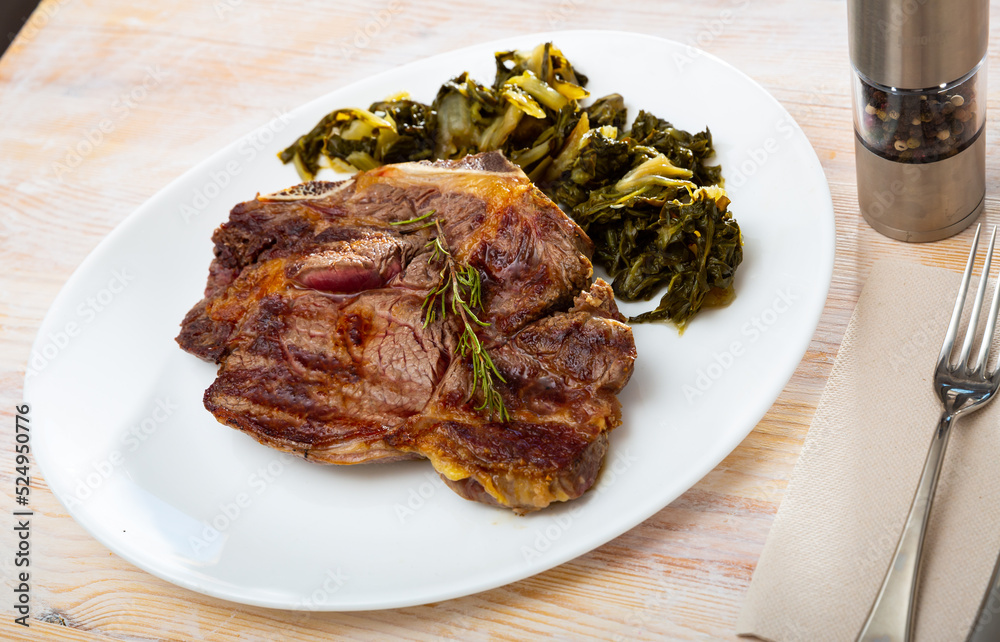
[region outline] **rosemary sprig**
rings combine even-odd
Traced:
[[[406,220],[390,222],[390,225],[397,226],[407,225],[423,221],[427,219],[436,213],[436,209],[432,209],[424,214],[417,217]],[[423,229],[435,225],[437,221],[432,219],[430,222],[416,229]]]
[[[431,262],[443,260],[439,284],[428,294],[423,303],[425,328],[439,317],[443,318],[450,312],[461,317],[464,327],[458,343],[458,352],[462,359],[471,356],[473,381],[467,400],[475,396],[478,387],[483,401],[474,409],[487,412],[489,416],[498,416],[502,422],[509,421],[510,417],[500,394],[495,387],[495,379],[507,383],[497,369],[486,349],[475,334],[474,324],[483,327],[491,325],[481,320],[472,309],[481,306],[481,277],[478,270],[468,265],[460,265],[447,248],[444,234],[439,222],[434,220],[438,235],[426,244],[432,251]],[[433,211],[409,222],[417,222],[431,215]]]

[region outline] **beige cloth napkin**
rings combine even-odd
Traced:
[[[883,260],[875,265],[853,314],[801,454],[761,556],[737,623],[737,633],[782,642],[853,641],[861,628],[884,577],[908,511],[942,407],[932,389],[932,375],[962,275],[910,263]],[[964,641],[972,626],[1000,549],[1000,403],[994,403],[954,424],[925,540],[921,581],[918,589],[916,641]],[[975,278],[970,287],[970,302],[977,282]]]

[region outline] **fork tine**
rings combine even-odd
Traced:
[[[984,332],[982,341],[974,370],[977,373],[983,373],[987,364],[990,348],[992,344],[998,313],[1000,309],[1000,277],[998,277],[995,285],[991,307]],[[998,229],[994,225],[993,237],[995,238]],[[984,269],[984,278],[988,278],[988,271]]]
[[[958,362],[959,366],[970,372],[974,370],[968,363],[974,341],[977,334],[977,328],[985,293],[996,236],[996,227],[994,227],[984,264],[983,271],[977,289],[976,296],[971,313],[965,338]]]
[[[957,333],[970,280],[981,230],[981,223],[977,227],[967,265],[957,297],[956,303],[938,360],[938,366],[948,363]]]

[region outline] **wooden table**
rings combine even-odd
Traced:
[[[875,258],[890,255],[959,269],[972,233],[929,245],[908,245],[879,236],[859,217],[854,173],[845,3],[831,0],[704,0],[700,2],[508,2],[503,11],[483,2],[382,0],[351,6],[306,0],[221,0],[213,2],[44,1],[0,63],[0,423],[0,483],[7,498],[0,514],[4,587],[0,637],[43,640],[146,639],[313,639],[321,636],[486,639],[581,638],[732,639],[734,621],[862,285]],[[186,591],[136,569],[97,543],[68,516],[37,473],[32,478],[32,621],[29,629],[12,624],[12,515],[14,407],[19,404],[30,346],[47,308],[72,271],[111,229],[160,188],[222,146],[284,110],[369,75],[421,57],[514,34],[572,28],[605,28],[638,31],[696,44],[745,71],[774,95],[802,126],[820,158],[831,187],[836,214],[837,260],[827,305],[808,352],[774,406],[741,445],[698,484],[642,525],[577,560],[512,585],[449,602],[389,611],[304,615],[237,605]],[[987,164],[988,194],[985,219],[1000,220],[998,155],[990,149]],[[995,140],[998,82],[991,78],[989,140]],[[81,144],[108,120],[112,129],[89,146]]]

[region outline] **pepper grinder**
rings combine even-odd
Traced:
[[[972,223],[984,209],[985,186],[986,66],[989,0],[847,0],[852,83],[858,197],[862,215],[873,228],[891,238],[914,242],[934,241],[954,235]]]

